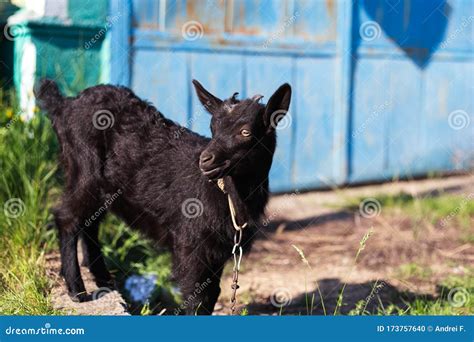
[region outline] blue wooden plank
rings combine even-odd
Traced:
[[[160,1],[165,1],[166,0],[159,0],[159,1],[153,0],[132,0],[133,12],[133,25],[148,28],[154,27],[158,27],[159,5]]]
[[[387,132],[387,110],[382,110],[385,106],[384,104],[390,101],[391,95],[383,85],[387,83],[388,80],[385,62],[382,60],[361,59],[358,63],[354,77],[353,102],[351,133],[351,143],[350,147],[351,163],[349,180],[355,182],[365,181],[383,178],[384,173],[385,147]]]
[[[333,59],[299,59],[296,63],[296,80],[295,87],[296,91],[293,100],[297,109],[295,140],[296,149],[294,160],[294,165],[292,177],[293,185],[298,188],[310,188],[320,186],[328,186],[334,183],[333,167],[335,150],[333,145],[334,137],[334,94],[335,88],[334,77],[335,65]]]
[[[143,98],[151,101],[165,116],[182,124],[186,124],[188,119],[188,99],[190,95],[187,74],[186,54],[181,52],[162,52],[150,50],[136,50],[134,56],[131,86],[137,94]]]
[[[474,34],[474,2],[470,0],[453,0],[449,2],[450,8],[449,18],[445,34],[438,50],[456,52],[465,51],[470,53],[472,59],[472,54],[474,50],[473,38]]]
[[[294,17],[294,35],[309,41],[336,41],[338,19],[338,8],[339,4],[337,2],[317,0],[298,0],[294,2],[294,11],[292,14]]]
[[[243,76],[243,57],[238,55],[219,54],[211,53],[196,53],[191,55],[191,77],[196,79],[203,84],[204,87],[219,98],[224,99],[230,97],[235,92],[243,93],[243,86],[242,82]],[[209,125],[210,117],[205,111],[194,93],[192,104],[192,116],[190,122],[190,127],[197,132],[207,136],[211,136]]]
[[[246,92],[249,97],[255,94],[261,94],[265,95],[264,102],[268,101],[269,98],[278,87],[286,82],[293,84],[293,62],[291,58],[283,57],[279,57],[267,58],[263,56],[245,56],[246,72]],[[291,184],[292,150],[293,124],[296,120],[293,110],[294,103],[292,103],[286,119],[282,124],[282,129],[277,130],[278,141],[276,150],[270,175],[271,180],[270,185],[272,190],[277,191],[288,190],[292,188]],[[298,93],[293,93],[293,100],[298,97]]]
[[[110,44],[110,83],[129,86],[130,82],[130,50],[129,37],[131,33],[131,3],[127,0],[111,0],[109,4],[109,14],[110,18],[114,18],[114,23],[111,27]]]
[[[349,173],[349,162],[350,158],[349,149],[351,139],[349,130],[350,128],[352,97],[353,78],[354,64],[354,48],[352,38],[352,31],[354,23],[353,18],[353,13],[356,9],[354,4],[349,0],[345,0],[337,2],[337,13],[338,17],[337,34],[337,54],[335,57],[335,82],[336,86],[333,98],[334,102],[334,118],[333,169],[333,176],[336,184],[343,184],[348,181]]]
[[[393,60],[387,61],[384,69],[387,74],[386,83],[378,85],[387,89],[387,97],[381,108],[375,108],[376,111],[383,113],[387,120],[385,124],[387,126],[385,140],[386,152],[384,170],[384,176],[389,177],[410,176],[416,174],[416,170],[419,160],[418,150],[415,146],[420,146],[420,115],[422,108],[422,104],[420,100],[422,98],[421,77],[420,71],[416,65],[409,60]]]
[[[472,85],[474,80],[474,63],[467,63],[445,62],[441,63],[433,63],[426,71],[426,82],[424,94],[426,101],[423,113],[422,130],[422,152],[420,156],[420,163],[423,167],[423,171],[445,170],[465,168],[472,166],[474,146],[474,124],[473,117],[474,105]]]
[[[181,33],[177,35],[156,30],[134,29],[133,34],[135,38],[134,45],[140,48],[157,49],[168,49],[172,46],[173,50],[232,53],[247,54],[258,54],[272,56],[292,56],[299,57],[334,56],[336,53],[336,47],[335,42],[320,43],[312,42],[307,42],[297,39],[287,39],[275,40],[268,46],[269,39],[261,36],[247,36],[225,35],[222,37],[204,35],[200,38],[192,41],[183,40]]]
[[[190,30],[201,35],[214,35],[222,33],[224,30],[224,25],[225,1],[194,0],[192,1],[181,0],[168,0],[166,3],[166,31],[181,34],[186,31],[190,32]]]
[[[257,35],[269,36],[269,35],[278,31],[285,19],[285,14],[286,0],[240,0],[233,2],[233,20],[232,31],[234,34]]]

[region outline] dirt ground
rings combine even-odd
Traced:
[[[403,308],[413,295],[426,294],[428,298],[435,295],[439,289],[439,282],[449,275],[461,275],[468,271],[466,267],[474,265],[474,244],[458,242],[459,229],[432,227],[417,234],[406,216],[393,213],[385,213],[382,206],[380,214],[372,218],[361,217],[358,211],[340,211],[334,208],[345,198],[371,197],[380,194],[394,194],[402,191],[419,197],[442,191],[461,194],[472,194],[474,190],[474,176],[393,183],[355,188],[334,192],[313,192],[294,196],[288,195],[273,197],[267,211],[272,220],[265,231],[261,232],[250,253],[243,258],[239,294],[240,304],[246,304],[249,314],[315,314],[324,314],[318,291],[323,295],[326,314],[333,314],[341,287],[346,284],[341,312],[346,313],[362,300],[368,301],[367,310],[382,304],[394,303]],[[231,274],[230,269],[222,280],[222,292],[216,314],[229,314]],[[406,279],[398,274],[400,265],[414,262],[426,269],[427,275]],[[356,263],[355,258],[361,240],[372,226],[373,231]],[[310,266],[304,264],[295,246],[302,250]],[[307,305],[307,301],[311,302],[314,293],[314,304]]]
[[[363,218],[358,210],[350,211],[337,209],[348,198],[370,197],[379,194],[394,194],[402,191],[413,195],[422,196],[440,191],[467,194],[474,192],[474,176],[455,176],[449,178],[392,183],[329,191],[273,196],[267,209],[267,216],[271,219],[265,229],[261,231],[250,253],[243,258],[238,295],[239,308],[246,307],[249,314],[316,314],[333,313],[341,287],[346,283],[341,313],[348,313],[358,301],[366,300],[368,310],[380,304],[396,303],[402,308],[413,295],[436,296],[440,281],[450,275],[461,275],[467,273],[467,267],[474,265],[474,244],[460,242],[458,230],[447,227],[429,227],[418,234],[406,216],[384,211],[372,218]],[[106,293],[97,300],[78,304],[71,301],[65,292],[64,284],[58,277],[59,261],[57,256],[50,256],[48,261],[51,275],[56,280],[53,295],[53,306],[74,314],[125,314],[124,301],[118,292]],[[231,272],[228,266],[221,283],[222,292],[214,314],[221,315],[230,313],[230,296]],[[429,270],[428,275],[406,279],[399,275],[399,266],[414,262]],[[356,263],[355,257],[363,237],[372,227],[372,232]],[[85,280],[88,290],[93,291],[95,286],[88,275]],[[308,264],[304,263],[296,247],[303,252]],[[324,300],[324,310],[321,304],[319,292]],[[308,304],[314,297],[314,305]]]
[[[48,255],[46,260],[47,264],[48,276],[52,279],[54,284],[51,295],[53,307],[69,315],[129,315],[126,309],[126,302],[118,291],[113,291],[107,288],[98,288],[93,280],[92,276],[87,268],[81,266],[81,274],[83,278],[86,289],[90,295],[91,300],[83,303],[76,303],[71,300],[67,293],[65,282],[59,275],[60,271],[60,257],[58,253]],[[79,250],[79,260],[82,260],[82,254]]]

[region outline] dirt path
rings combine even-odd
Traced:
[[[333,313],[340,290],[346,282],[342,312],[346,313],[360,301],[366,300],[369,311],[380,303],[395,303],[404,306],[403,299],[408,300],[416,294],[436,295],[438,283],[449,275],[462,275],[469,271],[465,267],[474,265],[474,245],[458,240],[459,229],[436,227],[420,228],[418,234],[407,216],[391,213],[385,213],[382,207],[381,214],[373,218],[362,218],[358,212],[338,211],[333,208],[345,198],[369,197],[374,195],[404,192],[417,196],[423,196],[441,190],[463,194],[472,194],[474,190],[474,177],[452,177],[447,179],[396,183],[356,188],[335,192],[315,192],[294,196],[283,195],[273,198],[267,211],[272,220],[266,230],[261,232],[250,254],[244,257],[239,291],[241,304],[246,304],[250,314],[277,314],[281,311],[287,314],[314,314]],[[222,283],[223,292],[219,300],[218,314],[228,314],[231,277],[228,269]],[[427,273],[406,279],[398,274],[400,266],[414,262],[422,267]],[[372,227],[373,231],[356,264],[355,259],[361,239]],[[303,251],[310,267],[303,263],[294,245]],[[321,305],[319,290],[324,300],[325,308]],[[313,310],[309,304],[314,296]]]
[[[65,282],[59,275],[60,269],[60,259],[59,254],[55,253],[48,256],[46,260],[47,264],[48,273],[54,284],[51,295],[53,307],[69,315],[128,315],[126,308],[127,306],[125,301],[119,292],[115,290],[113,291],[107,288],[98,288],[93,280],[92,276],[87,268],[81,266],[81,273],[87,290],[93,300],[82,303],[73,302],[67,294]],[[82,254],[79,250],[79,260],[82,260]]]
[[[459,231],[451,228],[429,227],[415,233],[412,224],[406,216],[383,212],[373,218],[364,218],[356,211],[341,211],[336,207],[347,199],[404,192],[421,197],[439,190],[471,195],[474,191],[474,176],[457,176],[442,179],[402,182],[332,191],[276,196],[271,199],[267,211],[270,221],[266,228],[260,232],[252,250],[243,260],[239,293],[239,303],[246,306],[250,314],[277,314],[281,311],[287,314],[332,314],[341,288],[346,283],[342,313],[346,313],[362,300],[366,300],[368,309],[383,303],[394,303],[404,306],[402,299],[408,299],[415,294],[435,295],[437,284],[449,274],[460,275],[468,271],[466,266],[474,264],[474,245],[467,243],[461,243],[458,238]],[[118,292],[96,292],[97,300],[84,303],[73,303],[66,294],[64,283],[59,277],[59,262],[57,254],[48,258],[48,267],[55,284],[53,291],[53,305],[72,314],[126,315],[125,302]],[[226,269],[221,285],[222,291],[215,313],[220,315],[229,313],[229,303],[231,278],[230,267]],[[400,266],[414,261],[426,268],[428,276],[406,279],[397,274]],[[373,231],[356,263],[355,256],[360,246],[360,240],[372,227]],[[87,270],[82,267],[86,288],[92,293],[96,288]],[[303,252],[310,266],[304,264],[295,246]],[[324,310],[318,293],[322,293],[325,305]],[[313,301],[313,305],[306,304]]]

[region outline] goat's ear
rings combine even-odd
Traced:
[[[286,84],[281,85],[270,98],[266,106],[264,116],[264,123],[268,131],[274,130],[278,124],[278,123],[286,114],[289,108],[291,97],[291,87],[288,83],[284,83]]]
[[[197,80],[193,80],[192,82],[195,88],[196,93],[201,103],[211,114],[215,114],[223,103],[223,101],[213,95],[204,88]]]

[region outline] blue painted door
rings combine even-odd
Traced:
[[[474,66],[473,55],[474,2],[467,0],[447,0],[377,1],[366,0],[358,2],[353,15],[353,50],[357,57],[352,67],[353,80],[352,95],[350,162],[348,177],[349,182],[369,181],[404,176],[424,175],[431,172],[466,169],[473,166],[474,132],[472,117],[474,106]]]
[[[168,117],[204,135],[209,135],[209,116],[204,112],[192,90],[191,79],[196,78],[219,97],[227,97],[237,91],[244,97],[260,93],[268,98],[281,83],[288,82],[293,86],[293,100],[286,121],[278,131],[278,145],[270,177],[271,188],[275,191],[324,187],[340,184],[389,179],[393,177],[417,175],[430,172],[466,168],[473,160],[473,127],[470,123],[473,109],[473,2],[465,0],[437,0],[427,1],[371,0],[353,2],[349,0],[133,0],[128,8],[124,0],[112,0],[112,8],[123,7],[131,16],[129,34],[121,50],[130,51],[124,62],[130,65],[130,73],[112,68],[112,80],[129,85],[141,96],[150,100]]]

